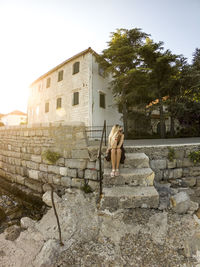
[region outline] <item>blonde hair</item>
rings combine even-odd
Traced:
[[[109,135],[108,140],[109,144],[112,145],[112,141],[116,136],[118,132],[119,128],[120,130],[120,125],[117,124],[113,126]]]

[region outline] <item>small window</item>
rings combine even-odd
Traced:
[[[98,67],[98,72],[100,76],[104,77],[105,76],[105,72],[104,69],[100,64]]]
[[[58,72],[58,82],[62,80],[63,80],[63,70],[62,70]]]
[[[79,103],[79,92],[74,92],[73,95],[73,105],[78,105]]]
[[[60,109],[62,106],[62,99],[61,98],[57,98],[57,100],[56,109]]]
[[[50,76],[48,79],[47,77],[46,84],[46,88],[49,88],[50,86],[51,80]]]
[[[105,94],[103,93],[101,93],[99,94],[100,98],[99,96],[100,102],[99,103],[101,108],[105,108]]]
[[[45,103],[45,113],[48,113],[49,111],[49,102]]]
[[[73,65],[73,74],[75,74],[79,72],[80,64],[80,62],[75,62]]]

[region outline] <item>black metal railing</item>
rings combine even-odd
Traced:
[[[90,142],[94,141],[98,141],[98,143],[101,139],[103,128],[102,126],[87,126],[86,129],[86,134],[89,142],[92,141]],[[109,134],[112,127],[113,126],[107,125],[106,124],[104,134],[103,136],[103,140],[106,147],[106,145],[107,139]]]
[[[104,120],[104,124],[101,136],[101,139],[98,153],[99,165],[99,180],[100,188],[99,195],[100,193],[100,198],[101,200],[102,192],[102,182],[103,178],[102,163],[101,159],[102,151],[103,138],[105,135],[105,146],[106,144],[106,120]]]

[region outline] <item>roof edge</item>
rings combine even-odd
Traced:
[[[79,57],[90,52],[95,55],[98,56],[98,52],[97,54],[91,47],[88,48],[79,53],[64,61],[44,74],[38,78],[33,82],[30,85],[30,87],[34,85],[36,83],[42,79],[46,77],[50,74],[63,66],[67,63],[77,58],[78,57]]]

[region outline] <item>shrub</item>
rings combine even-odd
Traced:
[[[190,152],[189,157],[190,159],[194,164],[199,163],[200,163],[200,150],[196,151]]]
[[[53,152],[55,151],[46,150],[48,151],[44,151],[42,154],[42,158],[47,160],[48,161],[52,164],[53,164],[62,156],[57,152]]]
[[[167,149],[169,150],[168,155],[168,160],[172,162],[175,158],[175,153],[174,148],[170,147]]]

